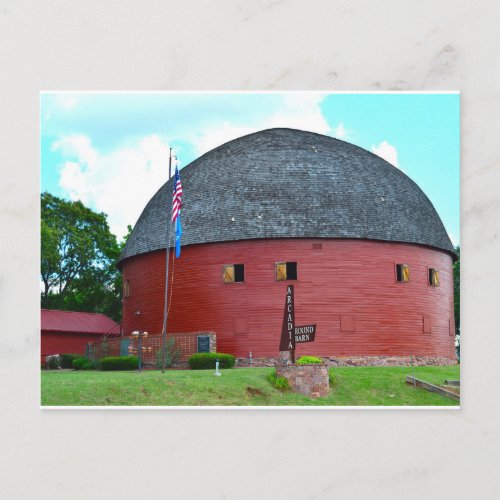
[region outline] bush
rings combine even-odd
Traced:
[[[323,360],[317,357],[313,356],[301,356],[301,357],[297,359],[295,364],[300,365],[323,364]]]
[[[289,384],[288,379],[287,379],[284,377],[276,377],[274,383],[274,385],[276,389],[285,391],[289,389]]]
[[[96,364],[93,362],[84,358],[83,359],[79,358],[75,360],[72,362],[77,364],[73,364],[73,369],[78,370],[93,370],[97,368]]]
[[[336,382],[335,380],[335,376],[333,372],[331,371],[329,371],[329,385],[330,387],[334,387]]]
[[[215,369],[216,358],[220,359],[219,360],[219,368],[232,368],[235,362],[235,358],[233,355],[221,353],[197,353],[192,355],[188,359],[188,363],[191,369]]]
[[[282,391],[286,391],[290,388],[288,380],[286,377],[277,377],[276,372],[273,372],[268,378],[268,379],[275,388]]]
[[[60,364],[61,368],[71,368],[73,367],[72,362],[73,364],[73,360],[83,358],[85,359],[83,355],[77,354],[69,354],[65,353],[67,354],[61,354],[60,357]]]
[[[46,368],[49,369],[58,369],[60,366],[60,359],[59,355],[55,354],[57,355],[50,355],[46,356]]]
[[[87,359],[88,358],[78,358],[72,361],[72,368],[75,370],[91,370],[100,369],[100,362]]]
[[[81,370],[85,369],[83,367],[84,364],[89,362],[90,361],[86,358],[75,358],[71,363],[71,367],[75,370]]]
[[[101,369],[104,371],[127,370],[134,370],[138,368],[138,356],[120,356],[118,357],[110,357],[102,358],[100,362],[101,364]]]
[[[175,345],[175,341],[173,337],[170,337],[166,343],[166,352],[165,367],[171,367],[177,363],[180,359],[181,355],[180,349],[177,349]],[[156,351],[156,369],[162,369],[162,349],[160,346],[160,349]]]

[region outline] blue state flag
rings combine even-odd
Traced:
[[[175,236],[175,252],[176,258],[180,258],[181,248],[181,244],[180,242],[182,233],[182,229],[180,213],[179,213],[176,219]]]

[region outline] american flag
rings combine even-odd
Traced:
[[[182,187],[179,172],[177,166],[176,167],[174,178],[173,191],[172,222],[175,222],[180,212],[182,205]]]

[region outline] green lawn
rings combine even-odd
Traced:
[[[279,391],[267,380],[274,368],[247,368],[223,370],[221,377],[214,377],[214,370],[168,370],[163,375],[160,371],[128,372],[74,371],[41,371],[41,405],[46,406],[206,406],[223,405],[246,406],[346,406],[374,405],[397,406],[441,405],[456,406],[458,402],[407,384],[405,380],[408,374],[438,385],[442,384],[445,379],[459,379],[459,366],[443,367],[345,367],[332,369],[336,383],[326,398],[312,399],[296,393]]]

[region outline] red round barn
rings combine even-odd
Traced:
[[[453,284],[452,265],[456,255],[445,229],[430,200],[408,176],[376,155],[354,145],[319,134],[289,129],[271,129],[248,135],[224,144],[199,158],[181,170],[183,193],[181,258],[170,261],[168,332],[214,331],[217,336],[217,350],[245,358],[274,357],[278,355],[287,283],[294,285],[296,326],[317,324],[315,342],[297,344],[297,354],[365,359],[372,363],[374,357],[421,357],[426,362],[455,362]],[[170,180],[153,196],[140,217],[118,262],[124,279],[123,326],[125,336],[137,328],[161,334],[164,306],[166,231],[173,187]]]

